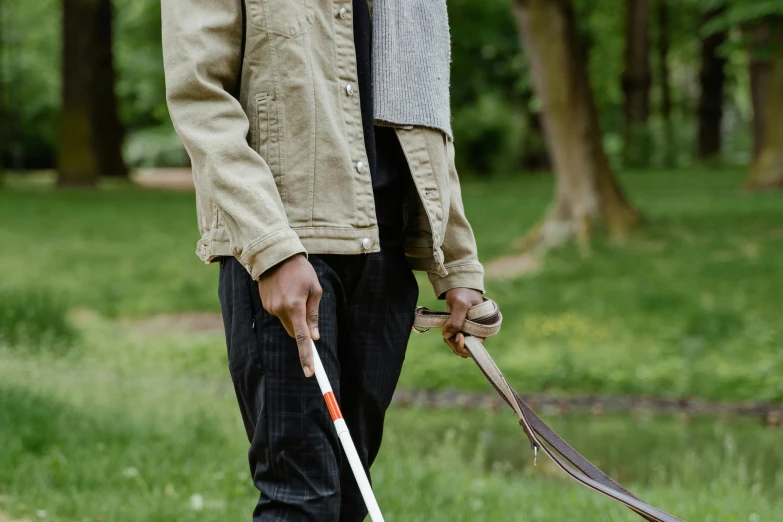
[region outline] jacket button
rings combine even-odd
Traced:
[[[351,84],[347,84],[345,87],[346,92],[348,96],[353,96],[354,92],[354,89],[352,85]]]
[[[360,173],[364,173],[366,169],[366,168],[365,164],[361,161],[360,161],[356,163],[356,170]]]
[[[347,12],[345,8],[341,8],[340,10],[339,8],[338,14],[339,18],[344,19],[345,19],[346,15]]]
[[[363,238],[362,241],[362,247],[367,250],[368,248],[369,250],[372,245],[372,241],[368,238]]]

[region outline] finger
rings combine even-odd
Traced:
[[[322,295],[322,290],[320,286],[310,291],[306,306],[306,313],[308,326],[311,338],[315,340],[320,339],[320,334],[318,326],[319,312],[319,305]]]
[[[465,339],[464,334],[460,333],[455,336],[455,342],[460,352],[464,352],[465,350]]]
[[[467,358],[470,356],[466,349],[460,349],[458,345],[454,339],[444,339],[445,344],[454,352],[454,354],[462,358]]]
[[[311,345],[312,341],[309,328],[306,317],[305,307],[303,306],[291,317],[294,330],[294,337],[298,347],[299,357],[305,376],[309,378],[313,375],[314,366],[313,361]]]
[[[465,334],[460,332],[457,336],[456,342],[457,340],[458,354],[466,358],[470,357],[470,351],[466,348],[465,343]]]
[[[448,320],[443,327],[443,337],[448,339],[458,334],[462,330],[469,307],[468,303],[458,302],[452,309]]]
[[[280,314],[282,315],[277,316],[287,333],[291,338],[295,337],[295,331],[290,321],[288,316],[284,314]]]

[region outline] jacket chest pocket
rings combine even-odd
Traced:
[[[247,9],[252,21],[259,29],[267,31],[271,35],[275,35],[287,38],[293,38],[305,32],[314,21],[314,16],[312,4],[314,0],[246,0]]]

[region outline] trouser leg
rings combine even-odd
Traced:
[[[418,295],[417,283],[406,261],[401,247],[386,247],[382,246],[382,252],[367,255],[362,272],[354,271],[359,280],[348,282],[349,276],[345,275],[346,286],[352,282],[352,292],[346,295],[345,329],[341,331],[339,354],[342,376],[340,383],[343,413],[366,471],[371,466],[377,455],[381,444],[385,414],[398,381],[414,318],[414,311]],[[355,480],[346,461],[341,477],[342,492],[340,522],[359,522],[365,519],[367,511]]]
[[[226,333],[230,371],[250,444],[249,463],[254,483],[261,493],[253,517],[254,522],[290,521],[329,522],[338,520],[340,509],[340,486],[341,448],[316,380],[305,378],[300,364],[296,342],[289,336],[278,319],[263,310],[255,283],[236,259],[227,257],[221,267],[219,291]],[[340,280],[331,268],[316,256],[310,257],[324,291],[319,310],[321,339],[317,344],[324,367],[340,400],[340,373],[337,351],[338,322],[345,302]]]

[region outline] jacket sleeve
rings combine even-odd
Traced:
[[[452,140],[447,140],[447,148],[449,179],[449,204],[447,225],[442,246],[443,262],[448,275],[442,276],[437,272],[429,271],[428,276],[436,294],[439,298],[443,298],[445,293],[452,288],[471,288],[484,293],[484,272],[482,264],[478,260],[476,241],[471,227],[466,217],[463,205],[459,179],[454,162],[454,148]]]
[[[268,165],[247,143],[249,123],[240,103],[232,94],[238,91],[243,39],[243,17],[242,0],[162,0],[162,33],[167,102],[172,121],[191,159],[195,186],[199,199],[208,200],[215,210],[217,225],[226,228],[233,253],[255,279],[278,262],[305,250],[296,233],[289,227],[281,199]]]

